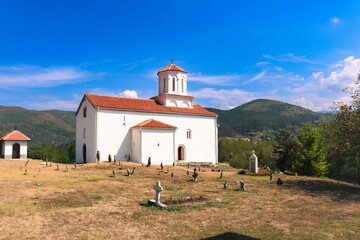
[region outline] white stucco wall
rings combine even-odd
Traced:
[[[2,146],[3,147],[2,152],[4,154],[4,158],[10,159],[12,158],[13,148],[13,144],[18,143],[20,146],[20,158],[22,159],[26,159],[27,157],[27,141],[3,141]]]
[[[89,101],[85,98],[84,102],[81,104],[80,109],[76,117],[76,162],[81,164],[82,156],[83,144],[86,143],[86,161],[88,162],[95,161],[96,159],[96,110]],[[83,114],[83,108],[87,106],[87,115],[84,119]],[[83,135],[84,128],[86,129],[85,134],[85,139]],[[109,156],[106,156],[106,160],[107,158]],[[104,156],[100,156],[103,158]]]
[[[174,146],[173,142],[174,138],[174,130],[152,129],[144,129],[144,128],[140,130],[141,132],[141,144],[142,148],[141,155],[141,163],[147,163],[150,156],[151,158],[151,163],[154,164],[160,165],[161,162],[166,165],[172,165],[175,159],[174,154]]]
[[[214,116],[200,116],[176,114],[151,113],[145,112],[132,112],[111,110],[99,109],[96,115],[95,110],[88,101],[88,113],[87,118],[83,118],[81,110],[77,116],[76,145],[76,158],[77,162],[81,162],[82,148],[83,143],[86,142],[87,146],[87,160],[95,160],[96,151],[99,149],[102,161],[106,161],[109,154],[113,155],[115,154],[118,160],[127,160],[128,154],[132,153],[132,136],[131,127],[141,122],[151,118],[178,127],[175,133],[175,149],[181,144],[185,146],[186,161],[195,162],[217,162],[217,134],[216,121]],[[187,131],[189,128],[192,132],[192,139],[187,139]],[[86,139],[83,139],[83,127],[86,126]]]

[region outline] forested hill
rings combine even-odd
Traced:
[[[324,114],[315,112],[305,108],[279,101],[264,99],[257,99],[244,104],[229,110],[223,110],[211,108],[207,108],[208,110],[219,114],[218,121],[220,125],[219,130],[219,137],[253,137],[257,136],[264,137],[273,137],[276,132],[282,129],[287,129],[291,130],[309,121],[313,122],[321,120],[324,116]]]
[[[0,131],[6,132],[6,133],[15,129],[19,130],[32,139],[32,143],[47,143],[58,146],[70,143],[75,140],[75,126],[76,124],[75,113],[71,111],[65,111],[53,110],[41,111],[29,110],[19,107],[10,107],[0,106]]]
[[[263,137],[273,137],[276,132],[281,129],[292,129],[303,124],[308,121],[316,121],[321,119],[324,114],[318,113],[312,111],[301,107],[278,101],[262,99],[258,99],[247,103],[230,110],[223,110],[208,108],[207,109],[219,115],[218,122],[220,124],[219,133],[219,137],[254,137],[258,136]],[[49,143],[57,146],[69,144],[75,140],[75,135],[76,123],[75,112],[71,111],[48,110],[44,111],[29,110],[19,107],[8,107],[0,106],[0,131],[7,132],[11,131],[15,129],[19,130],[31,138],[33,143]]]

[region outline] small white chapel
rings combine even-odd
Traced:
[[[193,103],[195,97],[187,95],[187,76],[188,72],[171,63],[157,73],[158,79],[158,95],[149,99],[128,98],[85,93],[76,112],[76,163],[86,163],[97,161],[97,152],[100,156],[100,161],[108,161],[109,155],[114,159],[124,161],[129,160],[134,162],[146,164],[150,156],[152,164],[160,164],[169,165],[181,162],[218,163],[218,137],[217,114],[209,111],[197,104]]]

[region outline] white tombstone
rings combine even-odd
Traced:
[[[252,154],[250,157],[250,171],[253,173],[258,173],[258,158],[255,154],[255,152],[253,149]]]
[[[154,189],[156,192],[156,197],[155,201],[157,205],[158,204],[160,203],[160,194],[163,190],[162,186],[160,185],[160,181],[156,181],[158,182],[154,185]]]
[[[162,208],[162,209],[167,207],[166,205],[161,203],[160,200],[160,194],[163,190],[163,188],[160,183],[160,181],[157,181],[155,185],[154,184],[154,189],[156,192],[156,196],[155,200],[153,199],[149,199],[148,202],[149,206],[154,206],[154,205],[158,207]]]

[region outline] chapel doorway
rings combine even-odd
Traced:
[[[82,158],[84,164],[85,162],[86,164],[86,144],[84,143],[83,145],[82,156],[83,160]]]
[[[185,160],[185,149],[183,145],[180,145],[178,148],[178,156],[177,154],[178,158],[178,161]]]
[[[18,143],[14,143],[13,146],[12,157],[13,159],[17,159],[20,158],[20,145]]]

